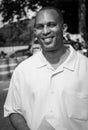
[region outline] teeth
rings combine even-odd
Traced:
[[[52,38],[47,38],[43,40],[46,42],[51,42]]]

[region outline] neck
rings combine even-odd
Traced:
[[[63,57],[63,56],[66,52],[66,47],[65,46],[61,48],[59,49],[61,50],[49,51],[44,51],[43,49],[43,54],[48,61],[49,63],[53,64],[57,64]]]

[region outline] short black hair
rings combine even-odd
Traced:
[[[52,6],[47,6],[42,8],[38,11],[38,12],[35,18],[35,22],[36,22],[36,18],[39,13],[40,12],[46,10],[55,10],[58,14],[59,17],[62,24],[64,23],[64,19],[62,14],[60,10],[60,9],[57,8]]]

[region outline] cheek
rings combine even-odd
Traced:
[[[42,43],[42,40],[40,34],[38,34],[37,37],[39,43]]]
[[[63,32],[61,31],[57,31],[56,36],[57,34],[57,37],[61,39],[62,37],[63,39]]]
[[[41,41],[41,37],[40,34],[36,34],[36,36],[39,43]]]
[[[40,37],[41,33],[41,31],[40,30],[36,30],[35,33],[36,37]]]
[[[38,34],[37,36],[37,40],[38,38],[40,41],[41,37],[41,34]]]
[[[55,33],[53,34],[57,36],[61,34],[61,30],[59,29],[55,29],[57,28],[53,29],[52,32]]]

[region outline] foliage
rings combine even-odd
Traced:
[[[57,5],[58,0],[2,0],[1,4],[0,5],[0,11],[2,15],[3,18],[3,22],[8,22],[6,21],[12,22],[14,18],[14,16],[17,16],[18,21],[20,18],[21,18],[25,16],[26,18],[27,16],[27,11],[25,10],[31,9],[32,11],[36,11],[38,7],[38,4],[40,6],[53,5]]]
[[[5,25],[4,27],[0,29],[0,46],[11,46],[22,45],[26,45],[24,44],[28,45],[30,44],[33,36],[33,27],[32,23],[33,25],[33,19],[31,23],[31,20],[27,19],[25,20],[24,20],[17,22]]]
[[[62,10],[62,11],[65,21],[68,25],[68,31],[72,33],[77,33],[77,23],[78,23],[77,19],[78,15],[77,12],[78,8],[77,3],[78,0],[2,0],[0,4],[0,13],[2,14],[3,20],[2,22],[5,23],[5,22],[9,22],[8,27],[2,29],[2,30],[0,29],[1,32],[3,32],[3,36],[1,35],[0,34],[0,39],[3,39],[4,37],[5,41],[1,40],[0,42],[1,45],[1,42],[2,41],[3,43],[3,45],[9,45],[14,44],[12,45],[24,44],[28,44],[32,39],[33,32],[32,30],[32,24],[33,22],[28,26],[28,23],[24,22],[22,22],[26,20],[20,21],[20,19],[25,17],[27,20],[27,11],[30,9],[36,12],[38,8],[38,6],[44,7],[49,5],[57,7]],[[15,17],[16,17],[18,21],[17,23],[13,23],[13,21]]]
[[[76,24],[77,25],[78,9],[78,0],[2,0],[1,4],[0,5],[0,12],[2,15],[3,19],[3,23],[7,22],[11,22],[9,23],[13,22],[14,18],[17,18],[18,21],[22,19],[20,18],[25,18],[23,17],[27,18],[29,17],[27,12],[29,9],[33,11],[37,12],[38,7],[41,6],[39,7],[44,7],[49,5],[54,6],[60,9],[63,13],[65,20],[66,23],[71,25],[69,27],[74,25],[75,22]],[[74,29],[77,30],[77,26]],[[74,18],[75,16],[75,20]]]
[[[2,47],[4,43],[5,45],[5,41],[6,42],[4,37],[0,32],[0,44]]]

